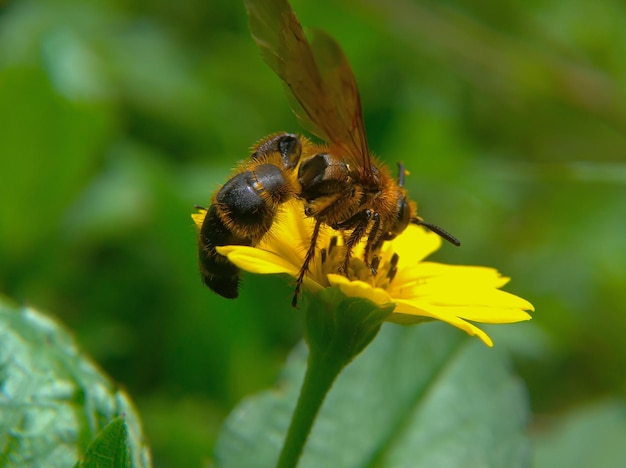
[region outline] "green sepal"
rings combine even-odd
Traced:
[[[338,286],[323,289],[319,294],[304,295],[305,338],[309,346],[311,355],[317,354],[319,358],[325,359],[346,364],[363,351],[368,344],[374,339],[383,323],[390,315],[394,308],[393,304],[381,307],[364,298],[344,296]]]

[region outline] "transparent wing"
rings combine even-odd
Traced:
[[[349,63],[341,48],[331,36],[320,30],[314,30],[309,43],[295,14],[287,0],[246,0],[252,36],[260,48],[265,61],[289,88],[294,99],[291,100],[292,108],[303,126],[314,134],[328,143],[336,155],[341,155],[354,165],[365,169],[367,174],[371,174],[371,162],[366,137],[359,94],[355,78]]]

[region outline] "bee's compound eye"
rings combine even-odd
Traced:
[[[278,149],[281,155],[284,167],[290,169],[296,166],[300,158],[302,150],[302,145],[300,140],[297,135],[291,134],[286,134],[280,138],[278,145]]]
[[[319,153],[303,161],[298,170],[298,181],[303,187],[303,189],[318,184],[324,180],[326,169],[330,166],[332,162],[330,159],[328,154],[323,153]]]

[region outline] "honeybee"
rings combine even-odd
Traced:
[[[303,202],[303,215],[315,219],[313,232],[296,284],[292,305],[296,306],[301,285],[315,254],[320,227],[324,224],[339,232],[344,238],[345,255],[339,271],[346,275],[353,249],[361,241],[365,242],[363,260],[376,275],[376,253],[384,241],[391,240],[403,232],[410,223],[425,226],[458,247],[461,242],[444,230],[418,217],[415,203],[409,200],[404,184],[405,169],[400,163],[397,181],[391,176],[386,166],[373,158],[368,148],[359,94],[355,78],[345,54],[335,40],[324,31],[315,31],[309,43],[293,10],[286,0],[246,0],[251,32],[266,62],[289,88],[293,98],[292,108],[301,124],[312,133],[326,142],[326,146],[314,145],[308,139],[287,133],[274,134],[264,139],[254,147],[251,157],[242,163],[233,177],[217,191],[207,212],[199,234],[199,259],[201,274],[206,286],[226,298],[234,298],[238,296],[239,269],[217,252],[215,247],[225,245],[256,245],[270,230],[275,216],[283,203],[295,197]]]

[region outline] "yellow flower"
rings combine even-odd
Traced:
[[[323,225],[318,239],[316,256],[304,281],[304,288],[314,293],[331,286],[338,286],[345,296],[365,298],[382,307],[396,304],[387,321],[404,324],[413,324],[431,320],[442,320],[478,337],[489,346],[494,345],[489,336],[471,322],[492,323],[510,323],[528,320],[532,317],[525,311],[535,310],[528,301],[499,289],[510,280],[489,267],[452,265],[423,261],[426,257],[438,249],[442,243],[439,236],[417,225],[410,225],[402,234],[392,241],[385,242],[379,254],[380,262],[374,276],[362,260],[363,244],[357,247],[351,260],[348,277],[336,273],[344,257],[341,236],[329,227]],[[244,271],[260,274],[286,274],[297,277],[310,242],[314,220],[303,216],[302,204],[295,200],[284,205],[271,230],[257,247],[235,246],[217,247],[218,252]],[[197,225],[201,226],[205,211],[192,215]]]

